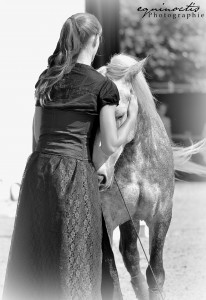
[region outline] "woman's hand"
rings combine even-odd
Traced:
[[[138,111],[138,103],[137,98],[133,95],[131,95],[127,112],[128,117],[134,119],[137,117]]]

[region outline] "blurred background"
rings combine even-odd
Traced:
[[[154,95],[158,101],[157,106],[159,112],[166,127],[168,134],[174,142],[185,145],[191,144],[191,141],[196,141],[205,136],[206,128],[206,19],[206,15],[202,18],[191,16],[189,19],[181,17],[172,18],[173,14],[177,15],[177,13],[170,14],[170,17],[147,17],[142,18],[144,12],[137,12],[138,7],[151,9],[160,7],[164,1],[167,8],[182,7],[191,3],[187,1],[165,1],[156,0],[152,2],[148,0],[140,1],[128,0],[100,1],[91,0],[86,2],[88,10],[97,15],[103,24],[105,41],[101,48],[100,56],[95,58],[95,66],[98,67],[108,62],[112,54],[120,52],[124,52],[132,55],[140,59],[148,57],[148,61],[146,67],[146,76]],[[199,1],[195,4],[200,6],[200,12],[205,14],[206,2]],[[204,158],[199,158],[200,163],[204,163]]]
[[[206,2],[202,0],[195,2],[200,8],[201,14],[205,14],[204,18],[198,17],[180,18],[147,16],[142,19],[143,13],[137,11],[138,6],[149,8],[160,7],[164,1],[166,7],[171,8],[189,5],[191,1],[129,0],[77,0],[73,1],[63,0],[59,1],[39,0],[33,1],[19,0],[17,1],[2,1],[0,15],[1,44],[0,51],[1,96],[0,123],[1,144],[0,151],[0,213],[0,217],[1,257],[1,286],[2,288],[10,238],[11,234],[20,184],[26,162],[32,150],[32,125],[35,101],[34,96],[34,86],[40,74],[47,66],[47,60],[55,48],[64,21],[72,14],[86,11],[95,14],[103,26],[103,41],[93,64],[97,68],[107,63],[113,54],[123,52],[130,54],[140,59],[149,57],[145,68],[146,76],[157,102],[157,108],[171,140],[180,145],[187,145],[206,137]],[[188,216],[184,209],[187,200],[194,205],[201,208],[201,215],[205,209],[205,191],[198,183],[202,181],[201,177],[178,174],[179,178],[193,182],[184,187],[177,184],[176,197],[179,209],[173,220],[181,218],[180,210],[184,210],[189,222],[193,218],[193,225],[198,224],[194,220],[201,219],[197,229],[199,239],[203,239],[205,222],[202,215]],[[192,156],[192,160],[202,165],[206,165],[206,153]],[[184,232],[185,224],[183,229],[176,225],[176,230],[170,234],[176,238]],[[128,286],[125,286],[125,299],[134,299],[134,295],[127,291]],[[180,298],[171,297],[170,299],[199,299],[195,296],[184,298],[183,293]],[[185,274],[176,272],[174,277],[179,278]],[[172,262],[168,268],[174,268]],[[205,275],[201,273],[202,278],[206,279]],[[197,190],[200,194],[196,198]],[[200,293],[201,289],[200,284],[198,288]],[[169,250],[170,245],[165,244]],[[194,273],[194,269],[189,270]],[[168,286],[172,291],[172,286]]]

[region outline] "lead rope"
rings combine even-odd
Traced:
[[[163,300],[165,300],[165,298],[164,298],[160,288],[157,281],[156,277],[150,264],[149,260],[145,251],[142,243],[138,233],[135,227],[135,225],[130,213],[123,196],[119,186],[115,175],[114,174],[114,178],[116,183],[121,196],[124,204],[125,206],[129,216],[131,220],[136,233],[138,239],[144,254],[147,261],[149,267],[153,276],[159,293],[162,299]]]

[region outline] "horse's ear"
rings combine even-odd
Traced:
[[[140,61],[139,61],[134,65],[130,67],[129,68],[124,77],[125,81],[128,82],[132,82],[132,81],[137,74],[142,71],[147,59],[148,58],[145,58]]]
[[[104,76],[106,76],[107,71],[107,67],[105,66],[103,66],[98,69],[96,70]]]

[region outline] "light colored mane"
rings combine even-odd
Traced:
[[[139,60],[129,55],[121,53],[122,54],[117,54],[112,57],[110,63],[106,67],[106,75],[112,80],[120,80],[124,78],[124,80],[130,82],[135,93],[137,97],[138,102],[142,109],[142,112],[146,114],[149,117],[156,117],[157,113],[155,103],[156,99],[152,94],[143,72],[144,70],[144,65],[147,59]]]

